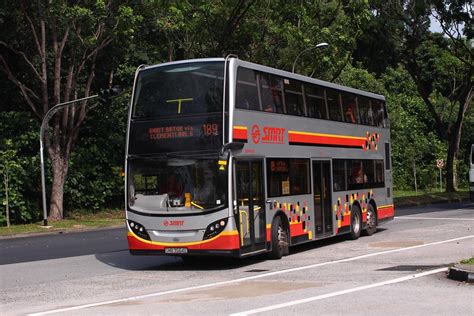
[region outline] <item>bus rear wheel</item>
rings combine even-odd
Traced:
[[[271,236],[272,249],[268,256],[271,259],[280,259],[284,255],[288,254],[289,252],[288,231],[283,227],[282,221],[280,217],[275,217],[272,223]]]
[[[374,234],[376,232],[377,228],[377,219],[375,210],[372,204],[369,204],[368,208],[367,209],[367,216],[366,229],[365,227],[364,233],[365,235],[370,236]]]
[[[362,221],[361,216],[360,208],[358,206],[354,205],[352,207],[351,214],[350,235],[350,239],[354,240],[359,238],[361,234]]]

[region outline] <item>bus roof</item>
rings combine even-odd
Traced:
[[[239,58],[231,57],[237,60],[239,65],[256,70],[282,76],[284,77],[302,81],[319,85],[325,87],[356,94],[385,101],[385,97],[382,95],[362,90],[341,85],[317,79],[312,78],[298,74],[254,63],[237,59]],[[223,58],[200,58],[198,59],[192,59],[168,62],[149,66],[145,66],[139,69],[139,71],[152,69],[164,66],[177,65],[189,63],[200,62],[216,62],[220,61],[223,62],[227,59]]]

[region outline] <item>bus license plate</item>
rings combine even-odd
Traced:
[[[188,253],[188,249],[186,248],[165,248],[165,253],[170,254],[184,254]]]

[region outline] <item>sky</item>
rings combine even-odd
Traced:
[[[430,16],[430,31],[434,33],[442,33],[442,30],[440,25],[438,21],[431,15]]]

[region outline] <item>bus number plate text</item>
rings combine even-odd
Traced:
[[[168,254],[184,254],[188,253],[188,249],[186,248],[165,248],[165,253]]]

